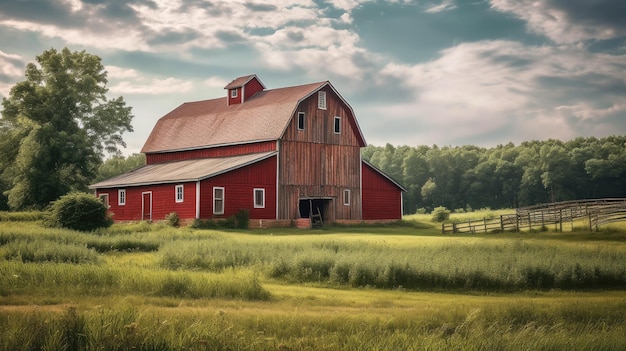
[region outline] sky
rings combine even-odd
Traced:
[[[626,0],[281,0],[0,0],[0,97],[8,97],[12,85],[23,80],[26,65],[47,49],[83,51],[100,56],[108,74],[108,98],[122,96],[133,109],[133,132],[123,135],[127,145],[124,154],[139,152],[157,120],[182,103],[226,96],[223,87],[236,77],[254,74],[270,89],[329,80],[352,107],[368,145],[451,146],[474,145],[486,147],[532,140],[559,139],[564,141],[579,137],[601,137],[626,134]]]

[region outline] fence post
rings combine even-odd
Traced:
[[[562,209],[560,209],[559,212],[559,231],[562,232],[563,230],[562,223],[563,225],[562,213]]]
[[[504,226],[503,219],[503,215],[500,215],[500,220],[501,232],[505,233],[504,232]]]
[[[518,214],[516,214],[516,231],[519,232],[520,230],[519,225],[519,221],[520,215]]]

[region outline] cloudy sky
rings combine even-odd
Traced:
[[[329,80],[352,106],[369,145],[474,145],[485,146],[551,138],[566,140],[581,136],[626,135],[626,1],[622,0],[181,0],[0,0],[0,96],[7,97],[12,85],[24,79],[24,66],[45,50],[66,47],[99,55],[108,72],[110,97],[123,96],[134,111],[134,133],[125,136],[128,146],[126,153],[138,152],[157,119],[182,103],[225,96],[224,86],[238,76],[256,73],[268,89]]]

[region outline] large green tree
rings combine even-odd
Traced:
[[[3,109],[0,124],[0,169],[9,205],[14,209],[43,208],[50,202],[71,191],[82,191],[96,175],[105,153],[119,154],[119,147],[126,147],[121,134],[132,131],[131,121],[133,116],[122,97],[107,99],[107,74],[99,57],[85,52],[73,52],[66,48],[60,51],[51,48],[35,58],[38,63],[28,63],[25,72],[25,80],[18,83],[11,89],[9,97],[2,100]]]

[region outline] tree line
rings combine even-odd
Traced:
[[[577,138],[566,142],[552,139],[543,141],[526,141],[517,146],[511,143],[490,148],[471,146],[416,146],[368,146],[362,150],[362,158],[388,174],[408,190],[404,195],[404,213],[409,214],[418,211],[429,211],[438,206],[444,206],[452,210],[467,210],[483,208],[514,208],[542,203],[581,199],[612,197],[626,197],[626,136],[612,136],[603,138]]]

